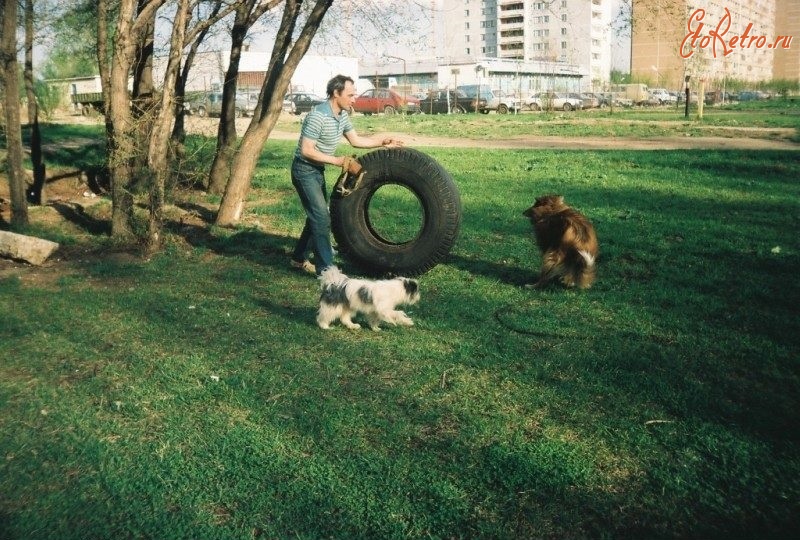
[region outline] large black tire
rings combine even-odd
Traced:
[[[373,275],[395,275],[414,276],[426,272],[444,260],[456,241],[460,226],[462,209],[459,192],[449,173],[429,156],[417,150],[407,148],[379,149],[358,158],[366,173],[359,187],[349,195],[343,196],[335,190],[331,197],[330,209],[333,235],[342,254],[366,272]],[[382,238],[370,222],[369,209],[373,196],[379,188],[393,184],[402,186],[411,191],[418,199],[422,212],[420,229],[415,238],[398,243]]]

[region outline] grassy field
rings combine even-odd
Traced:
[[[288,270],[287,259],[304,219],[287,174],[293,142],[269,142],[256,172],[246,224],[231,231],[175,222],[165,253],[145,261],[112,244],[103,233],[110,206],[102,200],[65,225],[53,226],[44,208],[32,208],[33,232],[63,242],[62,260],[45,269],[6,269],[0,278],[0,411],[0,538],[649,538],[784,538],[800,528],[800,459],[797,418],[800,401],[800,288],[796,276],[800,263],[800,161],[796,152],[605,152],[426,149],[454,176],[462,195],[465,220],[451,259],[420,278],[422,301],[410,310],[414,328],[351,332],[339,326],[325,333],[313,325],[319,287],[312,277]],[[527,290],[540,261],[521,213],[538,194],[558,192],[595,222],[601,246],[598,281],[591,290]],[[196,192],[176,192],[175,203],[199,215],[208,197]]]
[[[561,112],[524,112],[520,114],[498,115],[494,113],[487,115],[375,115],[371,116],[355,115],[355,126],[362,132],[396,131],[425,135],[460,138],[494,139],[528,135],[577,137],[585,136],[608,137],[661,137],[668,136],[691,137],[709,136],[732,137],[743,136],[771,139],[787,138],[784,130],[789,130],[791,140],[800,141],[800,99],[786,100],[776,99],[770,102],[760,102],[758,107],[750,103],[722,106],[706,107],[703,119],[698,121],[694,105],[687,120],[682,107],[639,108]],[[278,129],[299,131],[296,118],[286,116],[279,122]]]

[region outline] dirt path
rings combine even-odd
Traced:
[[[486,148],[503,149],[553,149],[576,150],[674,150],[697,149],[748,150],[781,150],[800,151],[800,143],[792,140],[796,133],[796,129],[782,128],[721,127],[709,126],[716,130],[725,129],[731,136],[686,136],[640,137],[575,137],[524,135],[500,139],[484,139],[436,137],[396,132],[390,134],[402,138],[408,146],[419,147]],[[191,117],[186,118],[187,132],[216,137],[218,118]],[[274,130],[269,137],[276,140],[297,140],[300,128],[299,120],[295,131]],[[250,118],[237,119],[237,130],[242,136],[249,125]],[[100,120],[77,116],[59,119],[60,121],[95,122]],[[609,119],[589,118],[577,123],[597,124],[612,123]],[[651,121],[629,121],[635,123],[659,124]],[[769,139],[763,136],[769,134]]]

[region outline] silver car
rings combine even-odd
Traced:
[[[543,92],[530,96],[525,103],[530,109],[535,111],[544,110],[560,110],[567,111],[578,110],[582,108],[583,104],[581,99],[572,98],[564,94],[552,92]]]

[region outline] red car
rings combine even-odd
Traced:
[[[372,89],[364,92],[355,99],[353,111],[362,113],[366,115],[377,113],[394,114],[400,112],[405,112],[408,114],[420,113],[420,100],[410,95],[405,97],[393,90],[387,89]]]

